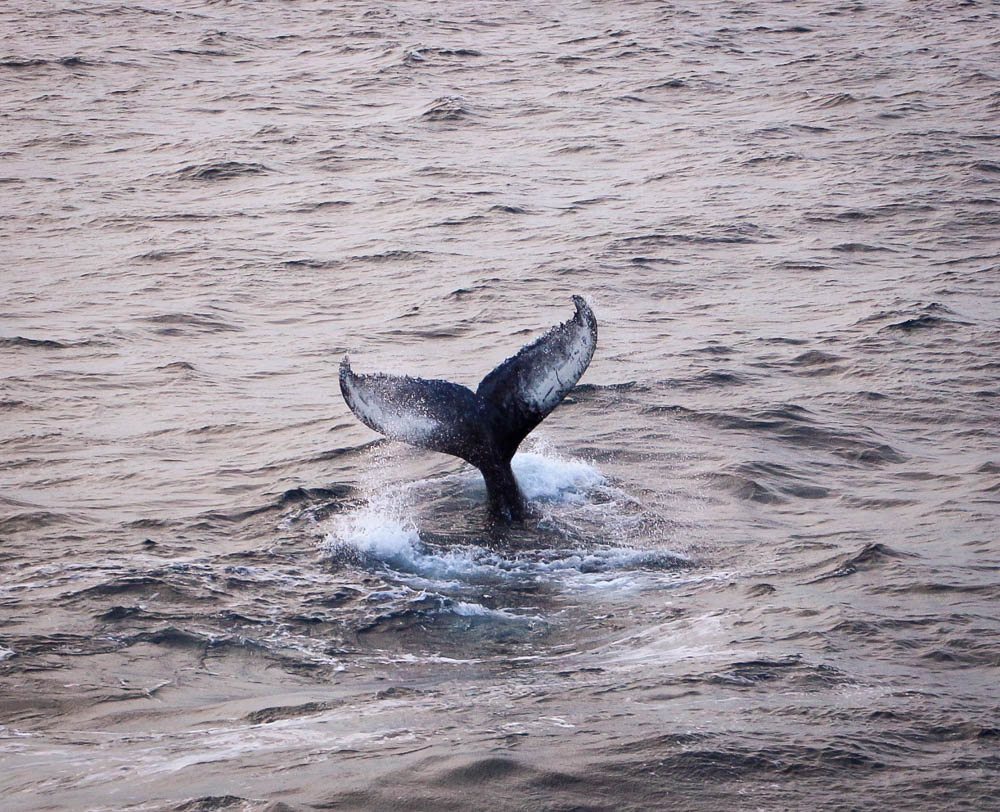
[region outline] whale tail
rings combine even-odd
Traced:
[[[573,318],[558,325],[497,366],[481,382],[475,392],[452,382],[379,374],[355,374],[346,356],[340,366],[340,388],[345,401],[360,421],[389,438],[462,458],[478,468],[485,478],[491,515],[499,521],[520,521],[526,516],[527,505],[509,464],[520,443],[565,397],[587,369],[597,345],[597,321],[591,309],[580,296],[572,297],[577,310]]]

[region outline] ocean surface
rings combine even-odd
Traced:
[[[1000,810],[1000,6],[987,2],[460,2],[5,0],[0,18],[0,808],[13,810],[603,810]],[[579,386],[524,444],[514,467],[538,514],[522,528],[489,529],[481,477],[459,460],[382,440],[351,415],[337,388],[337,363],[349,351],[355,368],[450,379],[473,387],[496,364],[573,312],[572,294],[585,296],[601,324],[597,354]]]

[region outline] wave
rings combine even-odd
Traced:
[[[444,96],[436,99],[420,114],[422,118],[429,121],[447,122],[464,120],[472,116],[472,111],[461,96]]]
[[[0,59],[0,69],[4,68],[18,70],[39,67],[57,66],[73,68],[86,66],[92,64],[76,54],[71,56],[46,58],[42,57],[12,58]]]
[[[184,180],[205,181],[220,181],[250,175],[264,174],[270,171],[265,165],[259,163],[234,161],[230,160],[201,164],[189,165],[176,171],[176,175]]]

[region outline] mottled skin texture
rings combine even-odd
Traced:
[[[463,458],[481,471],[487,488],[490,515],[494,521],[504,523],[523,521],[528,513],[528,504],[511,468],[511,461],[522,440],[560,403],[586,370],[597,344],[597,324],[593,312],[580,296],[572,297],[577,310],[573,318],[553,328],[495,368],[481,382],[476,392],[448,381],[420,379],[379,374],[355,375],[346,356],[340,367],[340,386],[345,401],[360,421],[389,438]]]

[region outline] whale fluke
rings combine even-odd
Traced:
[[[498,521],[520,521],[526,516],[527,505],[509,464],[522,440],[558,405],[587,369],[597,346],[597,324],[595,316],[581,296],[572,297],[577,310],[573,318],[554,327],[495,368],[480,383],[476,392],[452,382],[380,374],[355,374],[346,355],[340,365],[340,386],[346,404],[364,424],[392,439],[459,457],[481,470],[486,483],[491,514]]]

